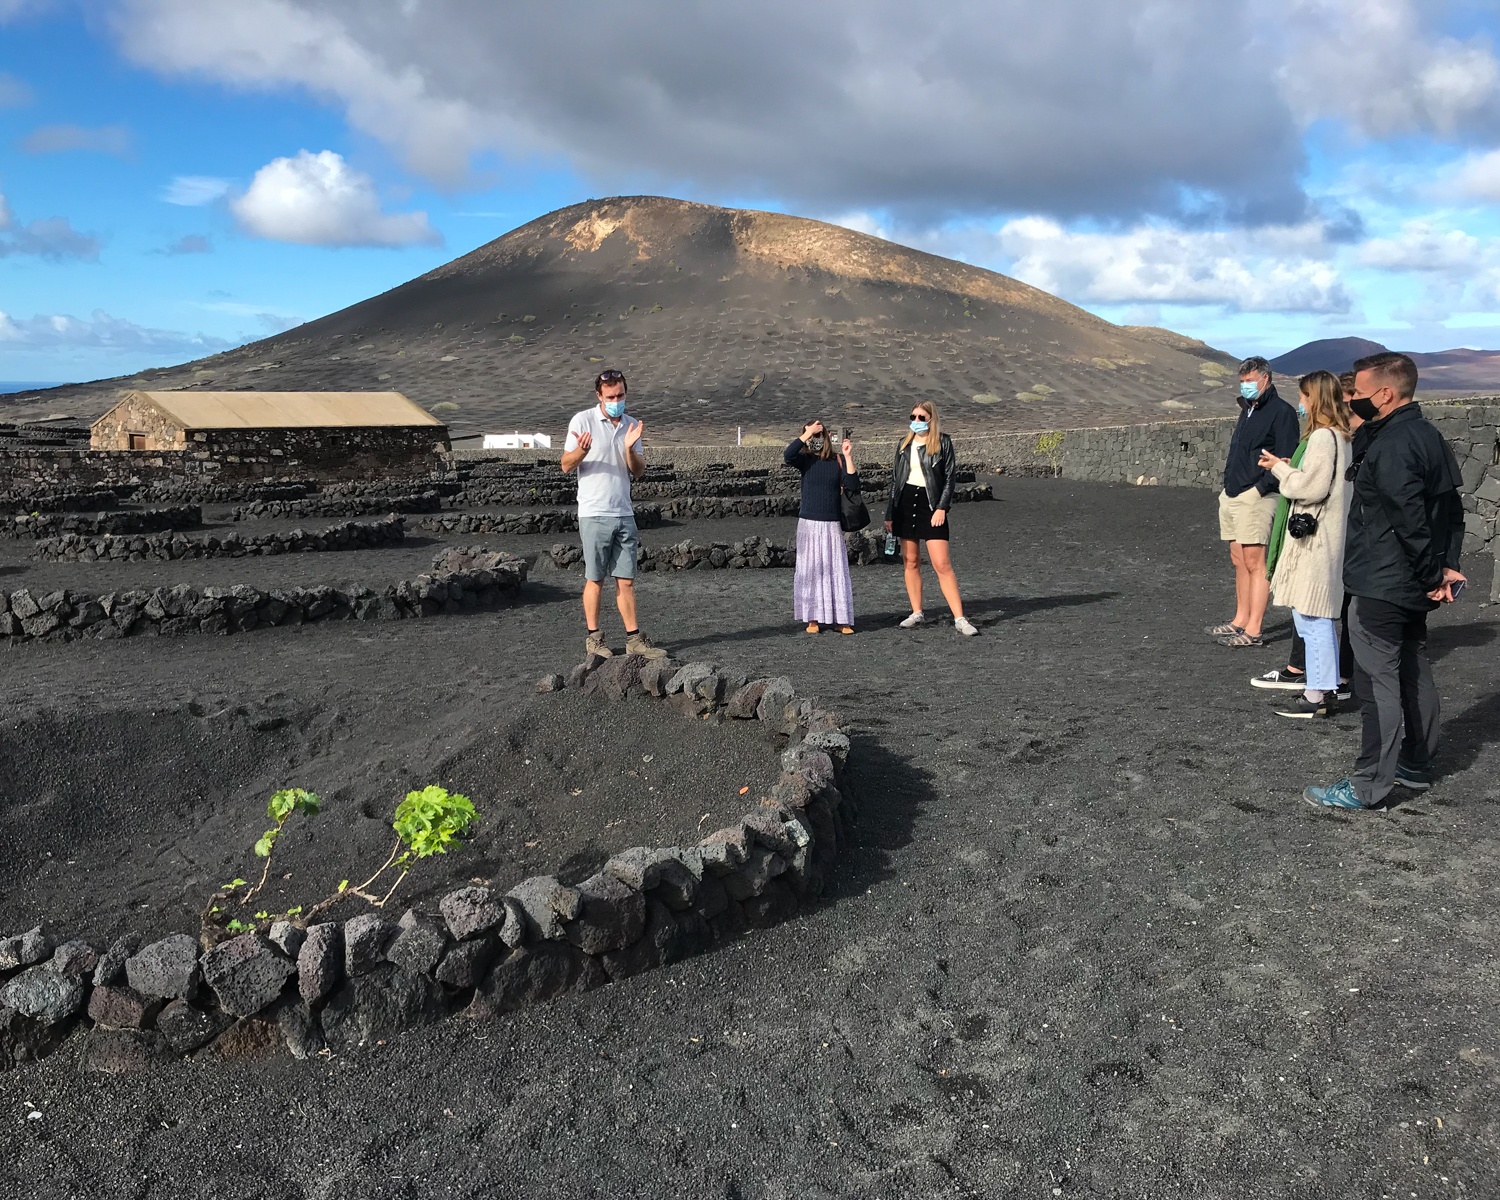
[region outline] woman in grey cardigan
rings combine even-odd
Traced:
[[[1343,601],[1342,569],[1345,534],[1351,491],[1345,476],[1351,459],[1347,411],[1336,376],[1320,370],[1300,380],[1301,401],[1306,413],[1306,432],[1299,466],[1264,451],[1259,464],[1277,476],[1282,497],[1290,503],[1284,534],[1271,583],[1273,605],[1291,608],[1296,629],[1306,644],[1306,687],[1303,695],[1278,714],[1299,719],[1331,716],[1336,709],[1339,672],[1338,636],[1335,623]]]

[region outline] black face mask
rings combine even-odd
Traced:
[[[1353,397],[1349,402],[1350,410],[1363,421],[1372,421],[1378,419],[1380,414],[1371,397]]]

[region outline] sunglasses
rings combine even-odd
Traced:
[[[611,384],[624,382],[624,376],[621,371],[614,369],[609,369],[599,373],[596,377],[596,389],[601,386],[607,384]]]
[[[924,421],[929,420],[929,417],[923,413],[914,412],[910,414],[910,420],[917,421]]]

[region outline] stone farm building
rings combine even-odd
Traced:
[[[90,449],[147,452],[188,452],[194,459],[237,467],[235,474],[279,475],[304,473],[325,477],[352,477],[430,471],[436,457],[450,449],[446,425],[398,392],[132,391],[92,425]]]

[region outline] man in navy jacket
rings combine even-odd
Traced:
[[[1279,458],[1291,458],[1301,434],[1295,410],[1280,397],[1272,381],[1270,365],[1263,357],[1249,357],[1239,365],[1240,415],[1233,432],[1224,473],[1224,485],[1219,500],[1220,537],[1228,543],[1235,572],[1237,608],[1233,619],[1204,631],[1224,645],[1237,648],[1263,645],[1262,625],[1269,598],[1269,581],[1266,570],[1266,552],[1280,490],[1275,475],[1258,465],[1262,450],[1269,450]]]

